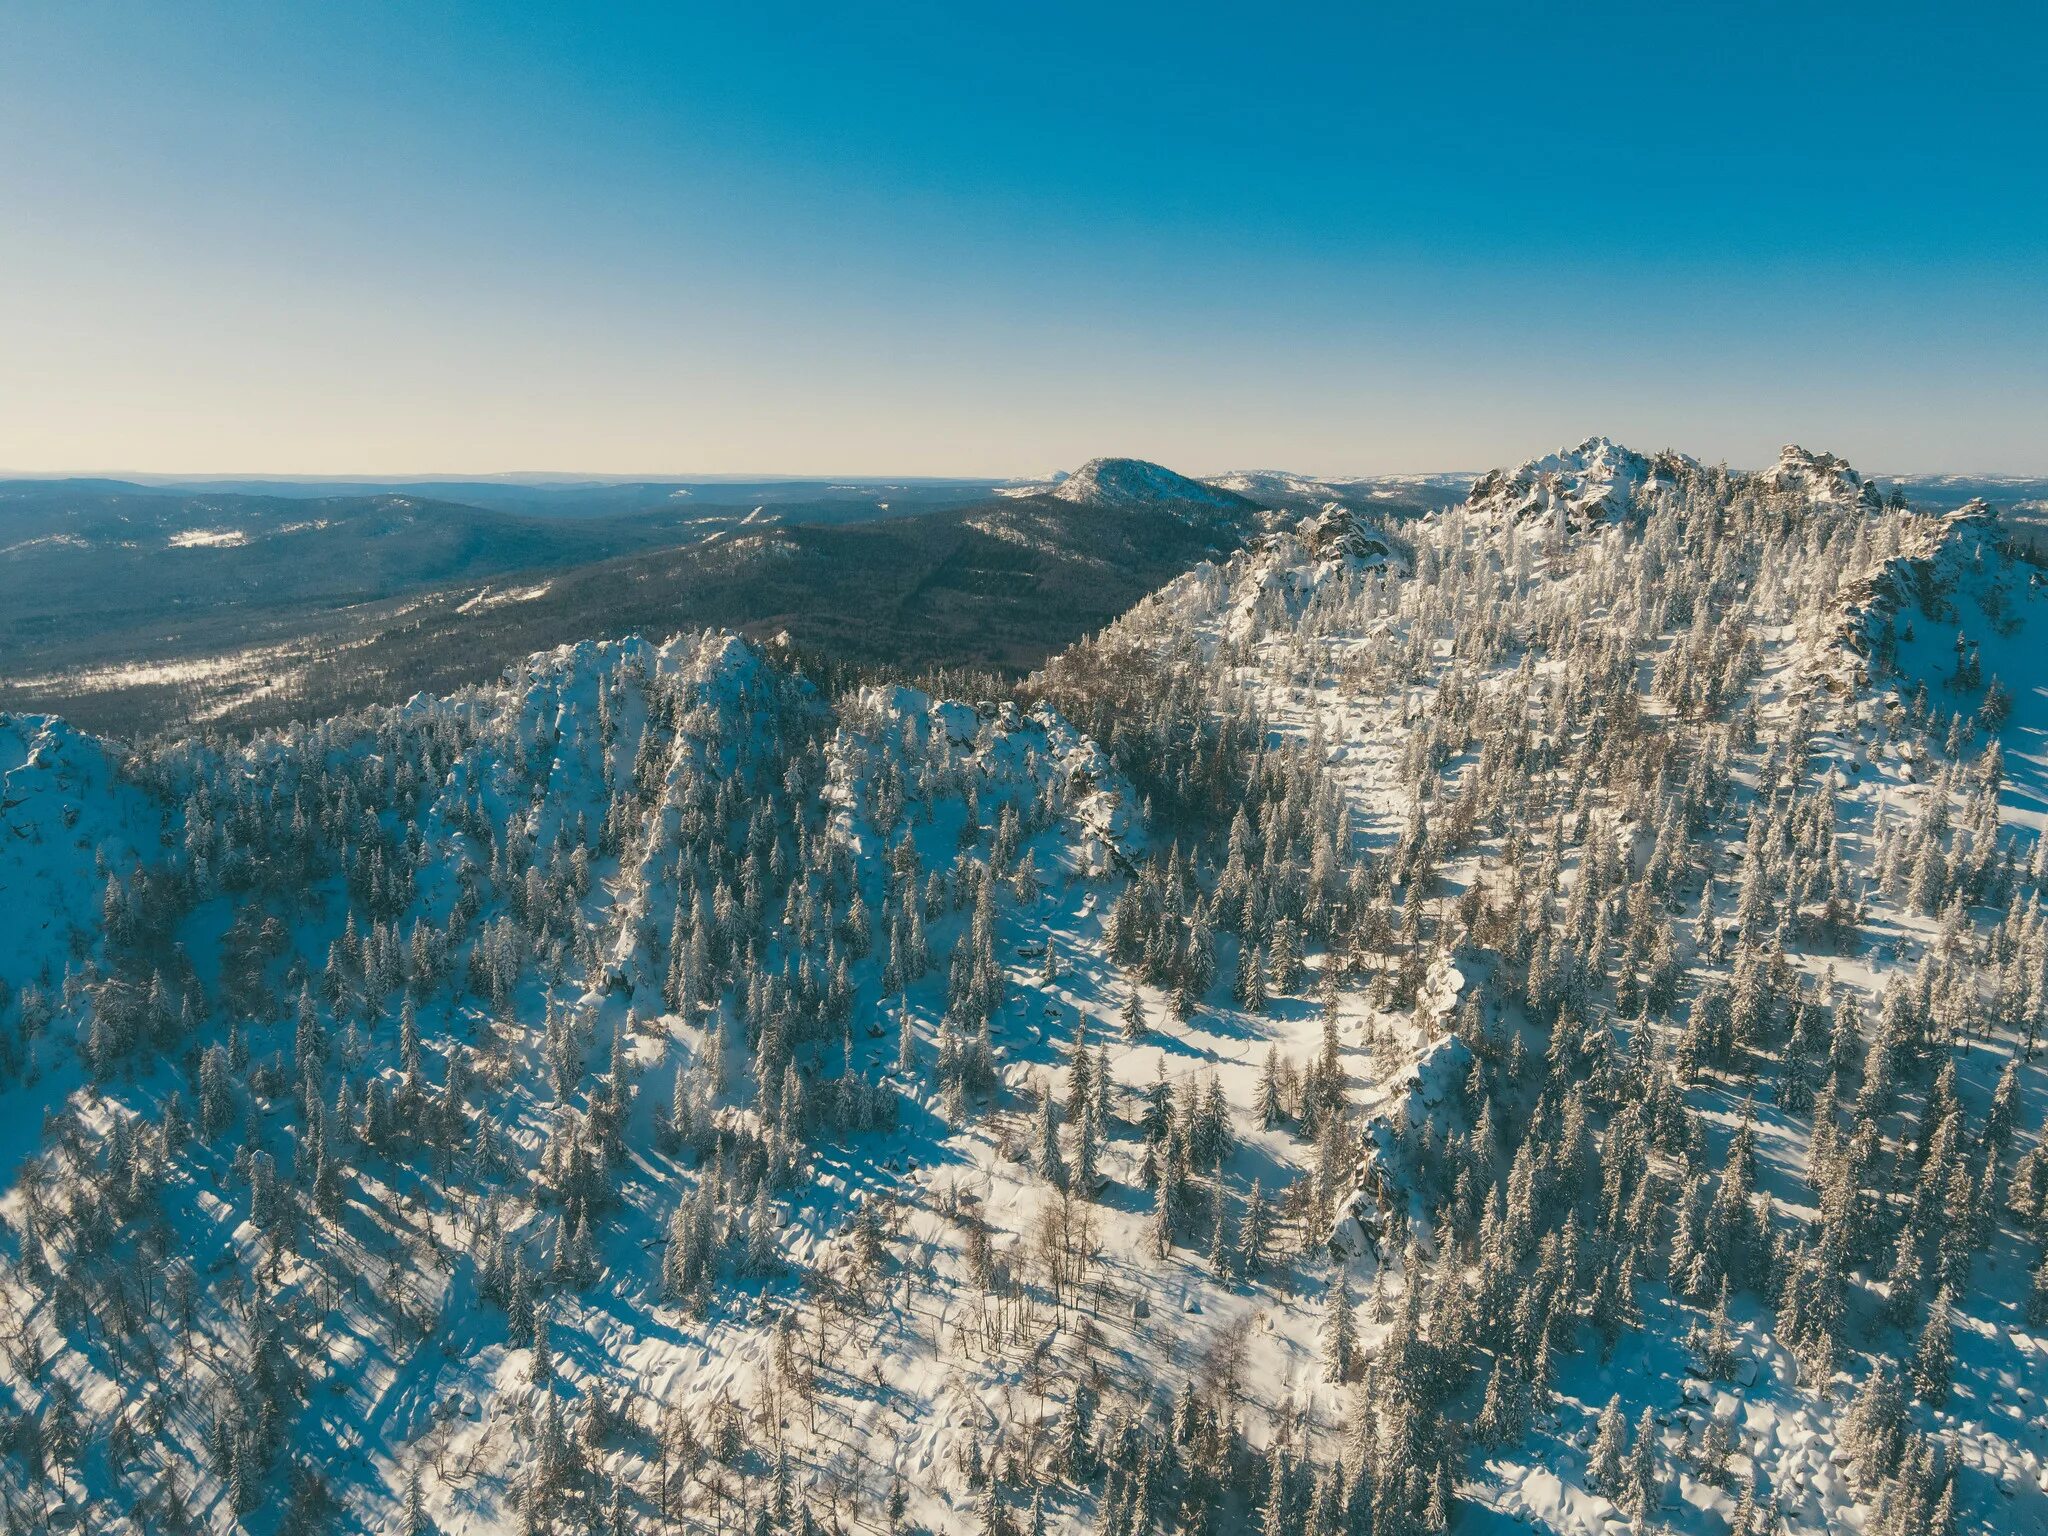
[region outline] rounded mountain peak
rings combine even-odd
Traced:
[[[1152,462],[1128,457],[1101,457],[1090,460],[1058,484],[1050,494],[1070,503],[1107,508],[1122,508],[1168,504],[1187,504],[1223,511],[1251,510],[1256,504],[1237,493],[1212,486]]]

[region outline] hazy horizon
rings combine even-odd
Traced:
[[[0,466],[0,481],[98,479],[167,486],[229,482],[296,484],[488,483],[572,486],[651,482],[701,484],[877,482],[904,483],[985,482],[1002,486],[1061,478],[1092,458],[1148,458],[1139,454],[1102,453],[1051,468],[1009,471],[810,470],[648,471],[524,469],[304,472],[278,469],[165,471],[152,469],[94,468],[19,469]],[[1515,465],[1598,435],[1644,453],[1672,448],[1707,463],[1724,463],[1735,469],[1755,469],[1772,463],[1785,443],[1750,458],[1713,457],[1693,452],[1682,443],[1654,444],[1588,433],[1570,441],[1506,452],[1485,462],[1362,469],[1343,469],[1279,462],[1193,466],[1153,459],[1167,468],[1203,480],[1238,473],[1286,473],[1328,481],[1473,476]],[[1865,477],[1908,479],[1951,478],[2022,481],[2048,478],[2048,464],[2037,470],[2006,470],[1971,467],[1890,467],[1842,455]],[[1823,442],[1797,445],[1816,451],[1836,451]]]

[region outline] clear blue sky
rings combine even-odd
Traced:
[[[2048,471],[2048,27],[2038,6],[976,6],[160,3],[21,0],[0,10],[0,458],[7,469],[391,473],[437,471],[1015,473],[1134,452],[1192,471],[1280,465],[1330,473],[1487,466],[1595,432],[1747,464],[1796,439],[1875,468]]]

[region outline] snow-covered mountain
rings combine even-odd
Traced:
[[[1867,1531],[2048,1530],[2048,1151],[2048,922],[2044,922],[2048,594],[1979,506],[1936,516],[1885,503],[1825,454],[1733,476],[1596,440],[1478,482],[1469,501],[1395,524],[1333,497],[1182,575],[1003,700],[951,701],[869,680],[830,697],[727,633],[570,646],[536,655],[496,684],[255,737],[118,750],[46,718],[0,718],[0,1123],[0,1509],[15,1530],[1260,1531]],[[1208,508],[1155,466],[1098,460],[1086,495]],[[1023,498],[995,538],[1028,538],[1050,498]]]
[[[1044,685],[1078,719],[1138,744],[1171,735],[1198,693],[1217,722],[1244,721],[1335,789],[1351,829],[1406,895],[1366,897],[1352,962],[1372,978],[1358,1031],[1372,1064],[1349,1067],[1359,1151],[1347,1186],[1323,1194],[1334,1256],[1357,1282],[1428,1294],[1358,1330],[1371,1400],[1435,1409],[1445,1336],[1495,1338],[1448,1399],[1470,1431],[1456,1527],[1759,1529],[1920,1531],[2048,1528],[2039,1333],[2048,1325],[2043,1109],[2042,807],[2048,803],[2048,688],[2028,653],[2048,619],[2038,572],[2012,557],[1983,508],[1937,517],[1880,505],[1841,461],[1791,450],[1776,469],[1722,480],[1673,460],[1664,474],[1601,444],[1481,480],[1470,506],[1408,528],[1411,562],[1347,567],[1269,544],[1178,582],[1048,669]],[[1606,489],[1628,483],[1632,516],[1621,540],[1556,540],[1557,506],[1614,513]],[[1578,1156],[1608,1215],[1543,1193]],[[1545,1325],[1544,1273],[1578,1288],[1564,1336]],[[1502,1124],[1549,1125],[1580,1153],[1545,1152]],[[1631,1236],[1621,1206],[1664,1212]],[[1257,837],[1241,826],[1231,842],[1250,869]],[[1360,1432],[1332,1393],[1326,1424]],[[1411,904],[1434,889],[1442,918]]]
[[[1182,475],[1163,466],[1140,459],[1108,457],[1091,459],[1051,488],[1050,495],[1060,500],[1082,506],[1111,509],[1159,506],[1201,510],[1212,515],[1242,516],[1256,512],[1258,504],[1247,496]]]

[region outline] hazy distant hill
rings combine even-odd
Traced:
[[[112,480],[0,481],[0,676],[20,680],[56,672],[223,651],[302,637],[340,622],[345,611],[428,590],[545,570],[558,571],[648,550],[683,546],[732,529],[795,518],[824,525],[899,515],[902,509],[961,503],[987,494],[982,484],[836,485],[817,482],[539,486],[505,483],[357,487],[275,481],[268,490],[151,486]]]
[[[415,479],[222,477],[207,479],[73,479],[42,481],[0,479],[0,498],[17,489],[35,486],[168,496],[257,496],[299,500],[360,496],[400,495],[553,519],[604,517],[656,511],[682,501],[775,509],[802,507],[813,520],[830,521],[832,509],[857,518],[877,509],[908,511],[981,499],[1003,482],[989,479],[910,478],[899,480],[836,480],[827,478],[589,479],[558,475],[513,475],[476,478],[424,477]]]
[[[366,594],[359,606],[341,607],[327,592],[216,612],[209,626],[167,635],[157,644],[131,624],[59,663],[54,647],[35,651],[47,664],[0,687],[0,707],[50,709],[98,729],[135,735],[182,723],[264,724],[486,680],[530,652],[574,641],[719,624],[758,638],[785,636],[805,649],[854,662],[909,666],[972,665],[1020,672],[1120,614],[1141,596],[1203,558],[1230,552],[1259,524],[1256,502],[1128,460],[1104,462],[1116,495],[1031,493],[987,498],[965,507],[859,522],[779,521],[763,508],[695,523],[610,520],[546,525],[454,508],[450,525],[516,529],[535,542],[665,537],[666,547],[553,559],[545,551],[487,568],[478,556],[432,589]],[[250,546],[179,548],[178,556],[235,557],[264,543],[252,534]],[[131,652],[109,654],[114,641],[133,641]],[[1151,484],[1153,500],[1131,488]]]

